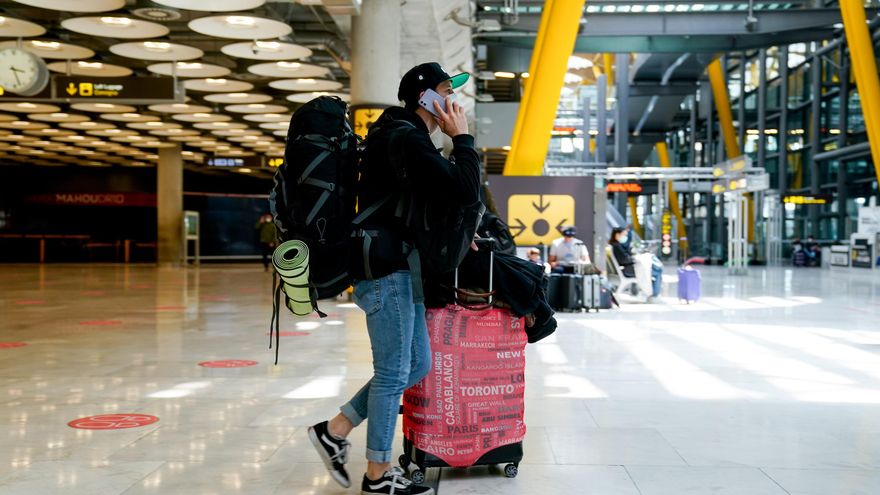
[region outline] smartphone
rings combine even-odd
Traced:
[[[433,115],[438,116],[434,106],[434,101],[438,101],[442,109],[446,112],[446,105],[445,98],[433,90],[431,89],[427,89],[420,99],[419,104]]]

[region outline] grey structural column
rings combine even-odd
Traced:
[[[841,53],[841,68],[839,76],[840,81],[839,104],[839,134],[837,139],[838,149],[843,149],[847,145],[848,127],[848,105],[850,89],[850,70],[849,57],[844,44],[840,49]],[[849,237],[847,204],[848,198],[847,169],[845,161],[841,158],[838,162],[837,193],[838,224],[837,233],[837,238],[843,240]]]
[[[698,104],[696,96],[691,96],[691,105],[689,119],[689,142],[688,167],[692,168],[696,168],[696,143],[698,138],[697,125],[697,106]],[[696,231],[695,218],[696,220],[696,210],[695,193],[691,191],[687,194],[688,200],[689,212],[686,211],[687,220],[685,224],[689,224],[691,229],[688,233],[689,245],[693,245],[695,240],[693,237]]]
[[[757,98],[757,117],[758,135],[757,160],[757,167],[761,168],[765,168],[766,164],[766,144],[767,140],[766,133],[766,117],[767,95],[766,86],[767,82],[766,71],[766,62],[767,54],[766,49],[761,48],[758,53],[758,62],[759,80]]]
[[[820,152],[821,100],[821,78],[822,56],[814,56],[811,65],[811,107],[810,118],[811,126],[809,138],[810,142],[809,164],[810,168],[810,193],[814,195],[818,194],[820,190],[819,163],[814,157]],[[819,238],[819,205],[808,205],[811,224],[810,233]]]
[[[594,161],[590,150],[590,140],[591,120],[591,100],[588,96],[583,99],[583,108],[582,113],[583,123],[582,128],[583,144],[582,157],[581,161],[586,163]]]
[[[628,123],[629,105],[629,53],[617,53],[616,58],[616,66],[617,110],[615,120],[615,164],[619,167],[628,166],[629,129]],[[619,212],[625,217],[626,199],[626,193],[615,193],[615,205]]]
[[[741,54],[739,65],[739,71],[740,83],[739,81],[740,94],[738,100],[738,142],[741,149],[737,151],[741,154],[745,154],[746,123],[745,110],[745,97],[746,87],[745,83],[746,71],[746,53],[744,50]]]
[[[707,116],[706,123],[706,129],[707,137],[704,149],[705,164],[710,167],[715,164],[714,157],[714,98],[709,81],[705,80],[701,82],[701,87],[706,89],[700,95],[706,99]],[[716,201],[716,195],[711,193],[706,196],[707,215],[705,221],[706,243],[710,246],[715,240],[714,236],[715,214],[716,203],[720,203],[723,201]]]
[[[158,261],[160,265],[173,266],[178,266],[183,259],[184,248],[183,229],[183,162],[180,143],[171,147],[158,149],[159,158],[157,168],[157,225]]]
[[[784,45],[779,47],[780,103],[780,119],[778,133],[778,187],[780,196],[785,196],[787,190],[788,184],[787,172],[788,168],[788,151],[787,146],[788,124],[788,46]],[[785,229],[783,225],[782,231],[784,236]]]
[[[596,161],[602,163],[607,163],[607,113],[606,109],[607,99],[607,76],[603,74],[597,78],[596,86],[597,90],[597,125],[598,133],[596,139]]]
[[[401,72],[400,60],[401,16],[401,0],[364,0],[360,15],[352,17],[352,56],[351,97],[353,106],[366,104],[387,105],[396,105],[400,102],[397,98],[398,83]]]

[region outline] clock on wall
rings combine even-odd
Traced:
[[[32,96],[41,92],[49,82],[49,72],[45,62],[40,57],[21,48],[7,48],[0,51],[0,86],[6,91],[24,96]]]

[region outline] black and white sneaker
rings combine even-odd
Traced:
[[[319,455],[324,462],[331,476],[335,480],[346,489],[352,485],[344,466],[348,459],[348,453],[351,443],[344,439],[340,440],[335,438],[329,433],[328,426],[328,422],[325,421],[309,427],[308,431],[309,437],[316,449]]]
[[[379,480],[371,480],[364,474],[361,495],[381,494],[396,495],[435,495],[433,488],[413,484],[413,482],[404,477],[404,471],[398,467],[391,467]]]

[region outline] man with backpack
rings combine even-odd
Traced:
[[[350,445],[346,438],[353,428],[368,419],[366,455],[369,465],[362,481],[362,494],[434,495],[433,489],[412,484],[398,467],[391,467],[392,447],[401,396],[404,390],[418,382],[430,370],[431,362],[420,271],[436,265],[426,231],[443,232],[445,221],[463,210],[477,223],[482,212],[480,201],[480,163],[463,108],[455,101],[454,89],[467,82],[468,74],[450,76],[436,62],[417,65],[405,74],[400,83],[398,97],[406,106],[388,108],[370,129],[361,161],[358,200],[359,215],[355,222],[352,275],[354,279],[354,301],[366,313],[373,358],[374,376],[333,418],[310,427],[309,436],[334,479],[346,488],[352,485],[344,466]],[[431,141],[430,135],[438,129],[452,139],[453,148],[449,159],[444,158]],[[476,227],[475,223],[470,230],[464,225],[450,244],[469,246]],[[433,90],[443,98],[422,106],[418,101]],[[456,251],[454,246],[437,251]]]

